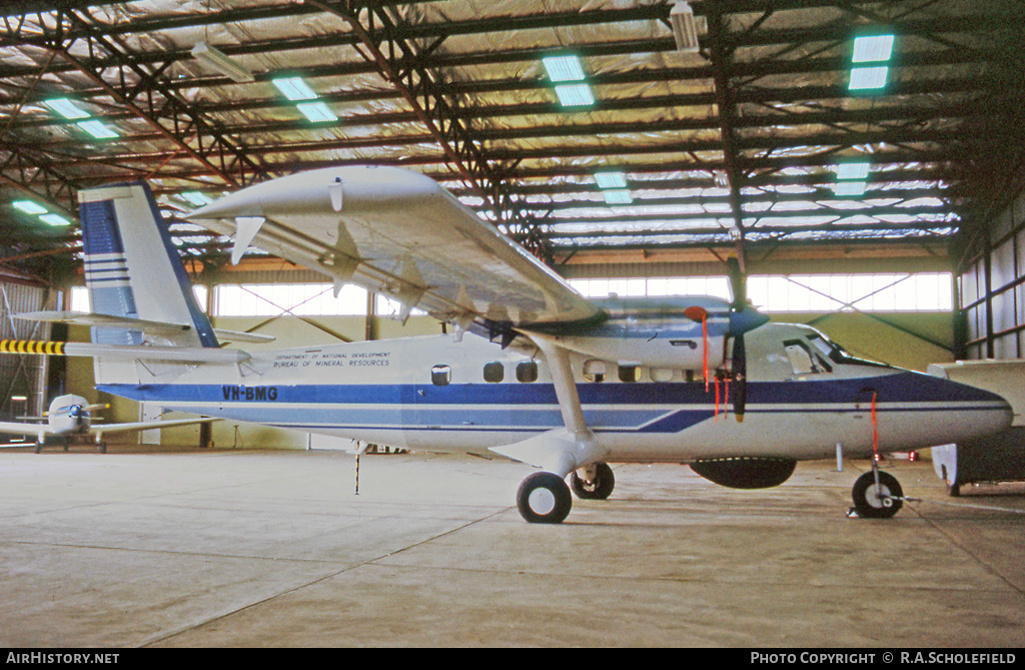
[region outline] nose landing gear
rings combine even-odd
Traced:
[[[897,479],[888,473],[878,470],[874,463],[872,470],[861,475],[856,481],[852,489],[852,497],[854,505],[854,510],[861,518],[891,518],[900,510],[903,504],[903,491]]]

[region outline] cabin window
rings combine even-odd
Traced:
[[[641,371],[640,367],[631,365],[619,365],[619,380],[622,382],[636,382],[640,380],[640,375]]]
[[[498,383],[504,381],[504,367],[502,363],[498,361],[486,363],[483,369],[484,380],[489,383]]]
[[[592,359],[585,362],[583,368],[583,375],[585,380],[589,382],[601,382],[605,380],[606,376],[606,365],[604,361]]]
[[[519,382],[527,383],[536,381],[538,377],[538,370],[537,363],[532,360],[520,362],[516,368],[516,377]]]
[[[448,365],[434,365],[431,370],[431,379],[433,384],[437,386],[444,386],[449,384],[451,380],[451,367]]]

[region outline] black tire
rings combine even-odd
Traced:
[[[107,451],[107,446],[105,442],[102,442],[97,445],[97,449],[98,453],[105,454]]]
[[[561,523],[569,514],[572,504],[572,498],[569,488],[563,479],[552,473],[546,472],[537,472],[524,479],[517,492],[517,505],[521,515],[525,520],[531,523]]]
[[[37,442],[33,450],[35,454],[39,454],[42,452],[43,448],[43,444]]]
[[[896,478],[886,472],[878,471],[878,490],[876,486],[876,474],[870,471],[861,475],[856,481],[852,489],[852,497],[855,509],[861,518],[889,518],[893,516],[901,509],[903,502],[903,491]]]
[[[570,483],[573,491],[578,498],[604,500],[610,496],[615,486],[615,480],[612,468],[605,463],[601,462],[595,464],[596,471],[594,480],[588,481],[582,478],[574,470],[572,474]]]

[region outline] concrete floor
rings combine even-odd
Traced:
[[[438,455],[370,455],[362,457],[359,495],[354,495],[354,458],[340,452],[194,451],[135,452],[112,446],[110,453],[0,450],[0,647],[519,646],[912,647],[1021,647],[1025,641],[1025,486],[1010,484],[949,499],[928,463],[887,463],[909,495],[924,499],[887,522],[847,517],[849,488],[866,463],[848,463],[840,474],[834,461],[799,465],[793,478],[777,489],[744,492],[717,487],[679,466],[616,465],[617,489],[608,502],[577,501],[567,522],[559,526],[526,525],[513,505],[515,489],[530,469],[517,463]]]

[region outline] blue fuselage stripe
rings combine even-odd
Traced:
[[[523,431],[559,427],[563,422],[552,384],[488,383],[438,385],[424,384],[315,385],[245,386],[237,384],[155,385],[104,385],[102,391],[138,400],[172,405],[188,411],[302,429],[372,427],[395,429]],[[868,413],[875,394],[878,413],[942,411],[992,411],[1000,398],[985,391],[910,372],[868,378],[805,382],[752,382],[748,383],[747,414],[800,413]],[[676,433],[715,416],[715,392],[701,383],[623,383],[577,384],[586,422],[596,430],[614,432]],[[721,398],[719,411],[725,411],[728,403]]]

